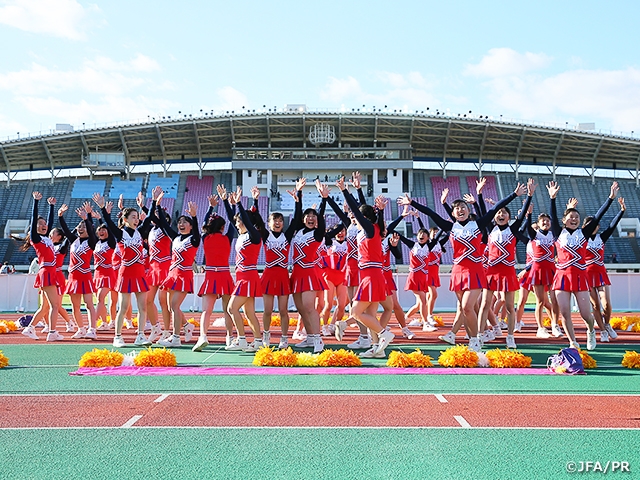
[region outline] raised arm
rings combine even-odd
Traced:
[[[611,188],[610,195],[595,215],[593,220],[586,225],[582,230],[585,237],[590,237],[594,232],[597,226],[608,209],[611,205],[617,194],[619,190],[618,182],[612,182]]]
[[[247,212],[243,206],[241,202],[238,201],[237,205],[239,213],[249,235],[250,240],[252,244],[260,244],[262,239],[260,232],[256,228],[251,221]]]
[[[551,202],[550,207],[551,227],[554,238],[558,238],[562,230],[562,226],[560,224],[557,211],[556,198],[560,188],[556,181],[550,181],[547,187]]]
[[[30,231],[30,238],[33,243],[39,243],[41,240],[41,235],[37,232],[38,216],[38,203],[42,196],[40,192],[34,191],[33,196],[34,201],[33,204],[31,224]]]
[[[344,196],[345,200],[352,211],[354,216],[362,228],[365,232],[367,238],[372,238],[375,234],[374,226],[372,222],[364,217],[364,215],[360,212],[359,207],[356,201],[347,189],[344,180],[344,176],[335,183],[342,192]]]
[[[69,228],[64,218],[64,214],[68,211],[68,206],[64,203],[58,210],[58,222],[66,237],[68,238],[70,243],[73,243],[78,237]]]
[[[98,241],[93,224],[92,217],[92,210],[91,206],[89,202],[85,202],[82,207],[77,209],[76,212],[80,218],[84,221],[87,231],[88,238],[87,242],[91,250],[94,250],[96,245]]]
[[[429,216],[439,228],[445,231],[451,231],[453,226],[453,222],[444,219],[434,211],[429,208],[428,206],[420,204],[411,199],[408,194],[404,193],[406,194],[398,199],[398,204],[403,205],[411,205],[417,210]]]
[[[621,208],[617,215],[614,218],[608,228],[603,231],[600,235],[603,242],[607,241],[615,230],[626,210],[626,207],[624,199],[625,198],[619,197],[618,200]]]
[[[55,210],[54,209],[56,202],[56,198],[54,197],[49,197],[47,200],[49,207],[47,222],[47,231],[50,232],[53,226],[55,214]]]
[[[518,184],[514,192],[498,202],[484,215],[477,220],[477,223],[480,229],[485,229],[489,226],[493,219],[497,211],[506,206],[517,197],[524,194],[527,190],[525,185],[518,183]]]
[[[107,227],[111,234],[113,235],[117,242],[121,241],[123,236],[122,231],[111,219],[111,208],[108,209],[106,208],[107,204],[103,196],[98,193],[94,193],[93,197],[92,197],[94,201],[101,210],[101,213]]]

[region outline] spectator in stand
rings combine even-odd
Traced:
[[[10,274],[15,273],[15,268],[12,264],[11,266],[6,260],[0,269],[0,274]]]

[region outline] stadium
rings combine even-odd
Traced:
[[[37,310],[39,299],[29,269],[35,250],[19,251],[19,239],[27,235],[34,191],[68,205],[71,212],[98,194],[115,203],[121,195],[126,206],[134,207],[140,191],[149,207],[154,186],[164,190],[163,207],[176,218],[193,202],[204,213],[219,183],[231,191],[242,188],[242,205],[250,205],[250,188],[259,187],[258,209],[263,219],[271,212],[281,212],[289,224],[296,204],[288,193],[300,177],[308,180],[302,195],[304,209],[322,201],[312,182],[317,179],[333,188],[330,195],[340,201],[336,180],[360,171],[367,204],[379,196],[388,198],[383,219],[389,224],[403,209],[395,201],[404,194],[446,216],[439,197],[447,187],[450,201],[475,192],[477,179],[487,178],[484,197],[499,200],[532,177],[539,186],[532,201],[535,214],[549,210],[548,182],[558,182],[562,209],[567,198],[576,198],[581,216],[593,215],[609,194],[611,182],[617,180],[628,209],[606,245],[605,260],[612,281],[611,296],[619,338],[591,353],[598,365],[585,376],[562,376],[547,370],[547,359],[566,346],[566,338],[536,339],[531,303],[527,304],[526,325],[517,341],[533,366],[497,368],[479,363],[446,369],[440,356],[447,345],[421,327],[415,339],[403,339],[393,319],[396,341],[389,349],[401,353],[420,349],[443,368],[411,368],[378,358],[366,359],[348,371],[341,363],[290,368],[258,365],[253,354],[225,352],[224,325],[216,319],[209,330],[210,348],[196,353],[189,344],[173,349],[179,368],[124,366],[78,369],[78,360],[93,347],[111,348],[112,332],[100,332],[97,341],[62,341],[55,349],[12,331],[0,336],[0,347],[11,362],[1,370],[0,438],[7,434],[6,446],[22,440],[34,456],[49,456],[53,444],[62,458],[77,458],[73,465],[58,457],[45,467],[30,465],[30,455],[18,455],[6,478],[26,474],[51,479],[63,471],[72,479],[84,472],[125,472],[132,478],[148,478],[160,470],[170,477],[263,478],[356,478],[354,467],[380,478],[560,478],[580,467],[574,460],[614,461],[617,471],[637,470],[634,442],[637,426],[638,374],[620,365],[625,350],[638,350],[640,298],[636,294],[640,255],[640,139],[594,131],[593,125],[568,126],[524,124],[469,113],[454,115],[425,111],[401,112],[378,109],[319,113],[299,104],[278,108],[155,118],[142,122],[99,127],[60,125],[55,132],[0,141],[0,228],[0,262],[15,266],[18,274],[0,275],[0,311],[7,322]],[[442,283],[436,309],[446,325],[453,323],[457,297],[446,289],[454,256],[449,248],[442,258]],[[400,303],[405,310],[413,304],[413,294],[404,291],[410,264],[410,249],[402,243],[402,258],[391,257]],[[190,323],[196,324],[202,305],[199,295],[189,294],[181,307]],[[295,450],[322,452],[304,456],[303,469],[283,473],[282,467],[296,462]],[[179,461],[168,471],[166,451],[173,445],[181,445]],[[398,227],[410,239],[420,230],[416,217]],[[196,253],[195,283],[202,282],[203,248]],[[329,348],[357,339],[355,327],[343,341],[326,339]],[[525,246],[517,245],[517,268],[526,266]],[[619,210],[614,206],[601,221],[607,226]],[[250,470],[241,472],[233,463],[242,456]],[[325,218],[329,227],[341,221],[331,213]],[[120,447],[125,452],[119,457],[102,455]],[[265,268],[265,253],[259,253],[258,270]],[[497,459],[510,464],[510,469],[496,468]],[[218,216],[229,219],[223,205],[218,205]],[[468,469],[470,455],[476,455],[473,471]],[[586,331],[575,318],[579,338]],[[420,213],[421,222],[429,227],[430,218]],[[101,444],[101,453],[87,446]],[[126,330],[127,342],[136,335]],[[234,247],[228,262],[234,265]]]

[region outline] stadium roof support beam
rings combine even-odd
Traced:
[[[5,151],[2,145],[0,145],[0,153],[6,166],[7,172],[7,187],[11,186],[10,185],[11,171],[11,165],[8,159]]]
[[[449,119],[448,123],[443,150],[443,162],[442,166],[443,178],[446,179],[447,154],[448,145],[449,141],[452,123],[451,119],[450,121]]]
[[[306,132],[306,117],[304,114],[302,117],[302,130],[303,144],[303,148],[307,149],[307,144],[306,139],[307,141]]]
[[[167,159],[166,152],[160,129],[158,124],[155,125],[160,148],[163,158],[163,177],[166,178],[167,170]]]
[[[198,155],[199,178],[200,179],[202,179],[203,168],[202,167],[202,155],[201,144],[200,144],[196,121],[194,119],[193,123],[193,127],[196,144]]]
[[[125,162],[126,174],[127,180],[130,180],[130,163],[128,147],[127,147],[125,139],[124,134],[121,128],[118,128],[119,135],[123,150],[125,157]]]
[[[559,138],[559,140],[554,153],[552,164],[552,175],[553,181],[556,181],[556,171],[557,167],[556,163],[563,141],[565,134],[564,130]]]
[[[636,178],[635,176],[636,184],[636,188],[640,187],[640,153],[636,161]]]
[[[338,148],[342,148],[341,134],[342,128],[341,130],[342,124],[342,115],[339,115],[338,122]]]
[[[81,132],[79,136],[83,145],[83,158],[85,154],[87,156],[89,156],[89,148],[85,137],[83,132]],[[89,171],[90,179],[93,180],[93,169],[89,169]]]
[[[523,127],[521,135],[517,149],[515,159],[515,173],[516,181],[519,181],[519,159],[520,155],[524,142],[525,137],[527,132],[527,128]]]
[[[51,184],[55,183],[54,182],[55,174],[54,166],[53,157],[44,139],[42,139],[41,142],[47,157],[49,159],[51,171]]]
[[[267,143],[268,141],[269,155],[271,159],[271,143],[270,124],[270,118],[268,114],[266,117]]]
[[[376,115],[375,118],[374,130],[373,143],[373,147],[376,148],[377,146],[377,142],[378,124],[378,115]]]
[[[485,126],[485,127],[482,140],[478,157],[478,177],[481,178],[482,176],[482,161],[483,153],[486,143],[488,133],[489,129],[489,123],[487,122]]]
[[[601,137],[592,158],[591,171],[591,176],[592,184],[595,184],[595,163],[603,143],[605,137]]]

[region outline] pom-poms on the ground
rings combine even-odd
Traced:
[[[326,350],[319,354],[313,354],[306,352],[296,353],[290,348],[280,350],[276,350],[271,347],[263,347],[256,352],[253,362],[254,365],[261,366],[294,367],[295,366],[350,367],[363,365],[360,359],[354,352],[342,349],[338,350]]]
[[[1,350],[0,351],[0,368],[4,368],[8,366],[9,364],[9,359],[5,356]]]
[[[477,353],[466,345],[456,345],[447,349],[439,356],[438,361],[439,365],[446,367],[458,367],[467,368],[480,367],[503,368],[531,368],[532,358],[527,356],[516,350],[510,349],[505,349],[501,350],[497,348],[486,352],[481,352]]]
[[[270,325],[273,326],[281,326],[281,318],[279,314],[272,314],[271,319]],[[297,322],[297,320],[291,317],[289,317],[289,326],[296,326]]]
[[[581,350],[579,350],[584,369],[593,369],[597,368],[597,364],[596,360],[592,357],[590,355],[587,351]]]
[[[153,348],[149,347],[136,355],[134,351],[125,356],[121,352],[105,349],[95,349],[82,355],[79,364],[80,367],[91,367],[95,368],[108,367],[115,367],[123,365],[132,365],[144,367],[173,367],[177,366],[177,362],[175,354],[165,348]]]
[[[123,361],[124,355],[117,351],[111,351],[107,349],[93,349],[92,351],[84,353],[79,362],[79,367],[111,367],[120,366]]]
[[[0,334],[13,332],[18,330],[20,327],[19,328],[19,323],[14,321],[6,321],[2,320],[4,321],[0,321]]]
[[[621,317],[612,317],[610,320],[610,324],[614,329],[622,331],[633,331],[637,332],[640,331],[640,316],[623,316]]]
[[[527,368],[531,367],[532,358],[527,356],[516,350],[510,349],[501,350],[497,348],[496,349],[490,350],[486,352],[486,356],[489,362],[489,366],[493,368]]]
[[[626,351],[622,361],[622,366],[632,369],[640,369],[640,353],[633,351]]]
[[[438,361],[439,365],[446,367],[467,367],[469,368],[478,366],[478,354],[466,345],[457,345],[448,348],[440,354]]]
[[[418,348],[413,352],[408,354],[400,351],[392,351],[389,355],[387,366],[401,368],[422,368],[433,367],[432,358],[428,355],[423,354]]]

